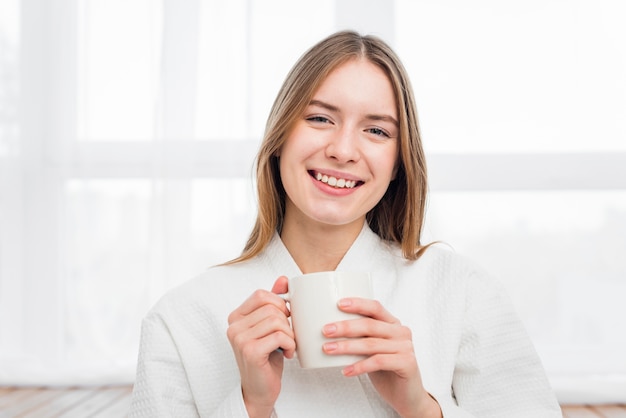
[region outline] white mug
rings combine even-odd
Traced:
[[[365,356],[355,355],[331,355],[324,353],[322,348],[323,344],[334,340],[324,337],[322,330],[325,324],[357,318],[361,315],[342,312],[338,307],[338,300],[347,297],[373,298],[373,292],[370,274],[364,272],[328,271],[306,274],[290,278],[288,283],[289,289],[288,294],[281,295],[290,304],[291,319],[296,341],[296,352],[301,368],[315,368],[345,366],[361,360]]]

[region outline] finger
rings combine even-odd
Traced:
[[[392,340],[376,338],[358,338],[354,339],[337,340],[325,343],[323,346],[323,350],[326,354],[335,355],[347,354],[368,356],[384,354],[405,355],[409,355],[414,356],[413,345],[411,341],[401,340]]]
[[[398,324],[394,324],[366,317],[361,318],[330,323],[324,326],[322,331],[324,335],[329,338],[347,338],[374,337],[387,339],[412,340],[412,334],[409,328]]]
[[[275,282],[272,288],[271,292],[277,294],[284,294],[288,292],[288,278],[285,276],[280,276]]]
[[[282,332],[278,331],[267,334],[260,338],[253,338],[253,332],[251,331],[242,336],[243,343],[240,345],[238,350],[247,361],[264,361],[270,355],[275,352],[280,348],[284,356],[288,358],[293,358],[295,351],[295,341],[289,336]]]
[[[388,371],[396,373],[399,377],[408,378],[416,373],[417,367],[415,356],[411,355],[383,354],[378,354],[367,358],[344,368],[341,372],[346,376],[357,376],[363,374],[381,371]]]
[[[259,308],[264,305],[272,305],[276,307],[286,315],[288,316],[289,312],[284,301],[275,294],[265,290],[261,289],[257,290],[249,297],[236,309],[229,315],[228,320],[229,324],[243,317],[248,315]]]
[[[250,329],[255,329],[256,334],[254,334],[255,338],[259,338],[274,331],[281,330],[287,334],[293,336],[293,331],[285,314],[273,305],[264,305],[259,308],[248,315],[242,317],[230,324],[227,333],[229,337],[234,339],[238,334],[246,332]]]
[[[295,344],[293,332],[287,321],[275,316],[269,316],[259,321],[251,327],[242,325],[241,321],[232,325],[227,331],[228,338],[234,348],[239,351],[244,352],[250,349],[260,350],[260,353],[267,354],[280,348],[284,351],[286,357],[290,358],[295,350]]]
[[[380,320],[385,322],[398,324],[401,322],[385,309],[379,301],[371,299],[359,298],[353,297],[351,298],[344,298],[339,300],[338,305],[339,309],[345,312],[358,314]]]

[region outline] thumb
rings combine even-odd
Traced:
[[[279,294],[283,294],[288,292],[288,280],[286,276],[280,276],[275,282],[272,288],[272,293]]]

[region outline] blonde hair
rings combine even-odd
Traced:
[[[409,79],[403,66],[394,51],[383,41],[373,36],[364,36],[352,31],[341,31],[330,36],[308,50],[296,63],[287,76],[276,98],[267,121],[265,133],[256,161],[257,189],[259,204],[257,219],[242,254],[227,264],[244,261],[257,255],[267,246],[275,232],[282,229],[285,206],[285,192],[281,182],[277,155],[295,123],[301,116],[316,91],[331,72],[346,61],[359,58],[368,60],[381,68],[387,75],[394,89],[399,117],[399,157],[397,174],[383,197],[375,207],[367,213],[366,218],[371,229],[384,240],[400,244],[405,259],[418,259],[427,247],[422,245],[420,239],[426,205],[427,183],[426,163],[422,147],[415,103]]]

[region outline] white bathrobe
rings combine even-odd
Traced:
[[[498,283],[456,254],[446,249],[432,247],[416,262],[405,261],[398,246],[386,244],[366,225],[336,270],[369,271],[372,275],[375,298],[412,331],[415,352],[425,389],[437,399],[445,417],[508,418],[535,418],[561,417],[560,408],[552,392],[539,359],[509,300]],[[136,380],[132,398],[131,417],[247,417],[237,365],[226,335],[228,315],[257,289],[269,289],[279,275],[294,276],[302,273],[276,234],[266,250],[254,259],[235,265],[214,267],[164,296],[144,319]],[[397,416],[394,410],[381,399],[366,376],[348,378],[343,376],[339,368],[306,370],[299,367],[297,359],[286,360],[280,395],[275,405],[274,415],[278,417],[386,417]]]

